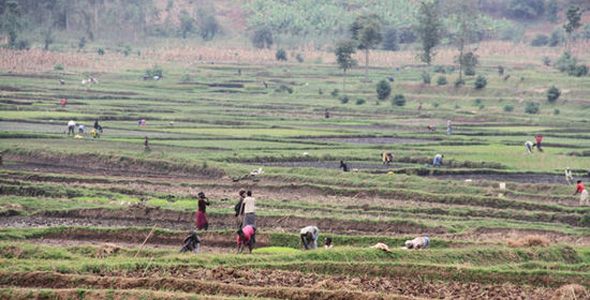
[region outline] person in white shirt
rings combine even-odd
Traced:
[[[71,132],[72,135],[75,135],[75,131],[76,123],[74,120],[70,120],[67,124],[68,130],[68,134],[67,132],[68,136]]]
[[[255,206],[256,200],[252,195],[252,193],[249,189],[246,193],[246,197],[244,199],[242,203],[243,207],[243,211],[244,217],[243,222],[243,226],[251,225],[252,226],[256,226],[255,215]]]

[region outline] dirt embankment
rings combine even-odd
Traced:
[[[162,209],[158,207],[132,207],[127,209],[114,210],[101,208],[91,209],[77,209],[66,211],[46,211],[30,217],[16,217],[4,218],[0,220],[0,226],[7,227],[21,227],[70,225],[111,227],[129,226],[144,227],[150,227],[157,223],[160,228],[179,230],[190,230],[194,225],[194,214],[190,212],[175,211]],[[350,233],[376,235],[375,234],[436,234],[446,233],[446,229],[439,227],[424,227],[408,222],[379,222],[338,220],[318,218],[307,218],[291,216],[257,216],[256,221],[259,229],[288,232],[296,232],[301,228],[313,224],[321,228],[323,232],[329,232],[335,234],[346,234]],[[234,229],[235,219],[234,215],[209,215],[210,229]]]
[[[106,289],[125,290],[141,288],[152,290],[167,290],[209,295],[264,297],[283,299],[393,299],[416,299],[416,297],[444,299],[549,299],[555,293],[555,289],[537,288],[507,284],[486,284],[481,282],[463,283],[426,280],[419,276],[381,277],[357,276],[332,276],[274,270],[238,269],[217,267],[213,269],[201,269],[195,270],[181,269],[177,272],[168,270],[173,276],[160,277],[157,270],[149,269],[139,270],[130,276],[115,272],[108,272],[99,276],[62,274],[55,272],[3,272],[0,281],[3,285],[22,287],[53,288],[61,289],[82,286],[94,289]]]

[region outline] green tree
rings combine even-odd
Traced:
[[[474,0],[455,0],[451,1],[448,1],[448,9],[450,12],[453,26],[452,39],[458,49],[459,53],[457,60],[459,64],[459,75],[458,82],[463,82],[463,76],[464,62],[469,62],[464,57],[466,53],[471,53],[471,51],[467,51],[466,47],[473,41],[478,26],[477,22],[478,16],[478,9]]]
[[[512,0],[508,6],[508,13],[514,17],[525,20],[535,19],[543,14],[545,10],[545,0]]]
[[[335,51],[336,58],[339,68],[343,70],[343,92],[345,89],[346,71],[356,65],[356,60],[352,58],[352,55],[356,53],[357,43],[355,40],[342,40],[337,43]]]
[[[385,29],[382,47],[383,50],[396,51],[400,50],[399,49],[399,41],[398,32],[396,28],[394,27],[390,27],[386,29]]]
[[[179,17],[180,23],[180,30],[182,37],[182,38],[186,39],[187,38],[189,34],[194,33],[195,30],[194,21],[193,17],[190,15],[188,11],[184,10],[182,10]]]
[[[213,39],[221,29],[221,27],[218,22],[216,18],[214,9],[206,10],[201,8],[198,12],[198,24],[199,34],[203,40],[208,41]]]
[[[567,20],[566,24],[564,24],[564,28],[565,30],[568,35],[568,40],[570,40],[572,35],[581,25],[580,20],[581,22],[582,11],[581,11],[579,6],[571,5],[570,5],[565,13]],[[567,45],[566,48],[568,48]],[[569,47],[569,42],[568,45]]]
[[[21,17],[21,7],[18,1],[14,0],[0,0],[0,31],[8,35],[9,39],[9,46],[16,49],[18,37],[20,33],[23,28],[23,20]]]
[[[435,54],[434,49],[440,42],[441,38],[441,33],[443,26],[439,14],[439,5],[438,0],[431,1],[423,0],[420,4],[418,19],[418,25],[416,26],[416,30],[422,42],[422,52],[419,56],[420,60],[430,65]]]
[[[379,100],[383,100],[387,99],[390,95],[392,90],[391,85],[389,82],[384,79],[385,80],[382,80],[377,84],[376,89],[377,95]]]
[[[273,35],[271,31],[269,29],[265,28],[259,28],[254,31],[252,38],[252,43],[254,47],[261,49],[265,48],[269,48],[272,46],[273,42]]]
[[[369,54],[370,49],[374,49],[382,41],[381,26],[381,22],[379,18],[376,14],[369,14],[357,17],[350,27],[350,31],[353,39],[357,41],[359,50],[364,50],[365,54],[365,82],[368,82],[368,76]]]
[[[552,23],[556,23],[558,18],[557,14],[559,10],[557,0],[550,0],[547,4],[547,11],[546,9],[547,20]]]

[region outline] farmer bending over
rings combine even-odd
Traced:
[[[319,229],[315,226],[308,226],[303,228],[302,228],[300,232],[301,241],[303,246],[303,250],[309,250],[310,246],[313,250],[317,249],[317,241],[319,234]]]
[[[182,253],[188,251],[193,251],[196,253],[200,252],[199,251],[200,245],[200,239],[196,232],[194,231],[190,231],[189,235],[184,241],[184,246],[181,248],[180,253]]]
[[[251,253],[253,248],[255,244],[255,238],[256,228],[250,225],[247,225],[241,229],[240,228],[237,232],[237,253],[241,253],[242,251],[244,246],[247,245],[249,250],[249,253]]]
[[[424,236],[425,237],[418,237],[412,240],[409,240],[405,241],[405,249],[413,249],[422,250],[427,248],[429,244],[430,240],[428,237]]]

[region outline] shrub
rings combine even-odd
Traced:
[[[451,73],[455,71],[455,66],[448,66],[445,71],[447,72],[445,73]]]
[[[356,104],[359,105],[365,104],[366,100],[362,98],[358,98],[357,100],[356,98]]]
[[[539,47],[542,46],[546,46],[549,42],[549,38],[547,35],[541,34],[537,34],[535,38],[531,41],[531,46]]]
[[[423,82],[425,84],[431,84],[431,76],[429,72],[424,71],[421,76],[422,76]]]
[[[275,89],[275,92],[279,93],[283,93],[288,92],[286,93],[292,94],[293,92],[293,88],[290,87],[285,85],[281,85]]]
[[[554,109],[553,114],[555,115],[559,115],[560,113],[560,109],[556,109],[558,108]]]
[[[159,78],[163,78],[163,69],[157,65],[156,65],[151,69],[146,69],[146,75],[151,78],[158,76]]]
[[[437,80],[437,84],[441,86],[444,85],[446,85],[448,82],[446,77],[444,76],[439,76]]]
[[[62,71],[64,70],[64,66],[61,64],[58,64],[54,65],[54,70],[58,71]]]
[[[398,106],[404,106],[406,104],[406,100],[404,96],[401,94],[396,94],[392,100],[392,104]]]
[[[524,109],[525,113],[532,114],[536,114],[539,112],[540,108],[540,103],[532,101],[528,101],[527,103],[526,101],[525,107]]]
[[[460,86],[465,84],[465,81],[462,79],[457,78],[454,83],[455,88],[456,87],[460,87]]]
[[[475,89],[483,89],[487,84],[487,80],[485,76],[479,75],[476,79],[474,83]]]
[[[588,66],[586,65],[577,65],[573,71],[568,74],[571,75],[578,77],[586,76],[588,73]]]
[[[349,97],[346,95],[342,95],[344,96],[340,97],[340,102],[343,104],[345,104],[349,102]]]
[[[338,89],[334,89],[331,93],[332,98],[333,97],[337,97],[339,95],[339,91]]]
[[[280,48],[276,51],[275,55],[276,59],[280,61],[287,61],[287,54],[285,50],[281,48]]]
[[[318,93],[319,95],[323,95],[323,91],[322,88],[319,88]]]
[[[574,72],[577,64],[577,58],[572,56],[569,52],[565,51],[562,55],[555,63],[554,66],[557,69],[561,72],[565,72],[572,73]]]
[[[554,29],[551,33],[548,43],[550,47],[555,47],[562,43],[565,40],[563,32],[561,29]]]
[[[385,80],[382,80],[377,84],[376,89],[377,95],[379,100],[382,100],[386,99],[390,96],[391,92],[391,86],[389,82]]]
[[[304,60],[303,56],[299,53],[296,55],[296,59],[299,63],[303,63],[304,61]]]
[[[442,65],[435,65],[434,68],[434,72],[437,73],[444,73],[442,74],[446,73],[445,67]]]
[[[106,52],[105,51],[103,48],[99,48],[97,51],[98,54],[101,55],[105,55]]]
[[[184,82],[190,82],[192,80],[190,74],[186,73],[188,74],[184,74],[181,78],[181,81]]]
[[[434,108],[438,108],[439,107],[439,103],[437,102],[435,102],[432,104]]]
[[[464,75],[469,76],[473,76],[477,73],[475,73],[475,68],[473,67],[466,67],[464,70]],[[464,85],[464,82],[463,83]]]
[[[545,0],[511,0],[508,6],[508,11],[509,15],[519,19],[534,19],[543,15],[545,11]]]
[[[512,112],[514,110],[514,106],[510,105],[505,105],[503,108],[504,111],[507,112]]]
[[[78,49],[80,50],[84,48],[87,42],[86,38],[83,36],[81,37],[80,37],[78,45]]]
[[[548,56],[544,56],[542,60],[543,64],[546,66],[550,66],[551,64],[551,60]]]
[[[503,41],[510,41],[517,42],[521,41],[525,31],[522,25],[514,24],[513,24],[506,26],[500,30],[499,35],[499,39]]]
[[[486,105],[483,104],[479,105],[478,109],[479,107],[479,110],[482,110],[486,107],[484,106]]]
[[[556,101],[560,96],[561,95],[561,91],[556,87],[555,86],[551,86],[547,91],[546,94],[548,101],[552,103]]]
[[[476,98],[473,103],[474,106],[478,106],[482,104],[482,99]]]

